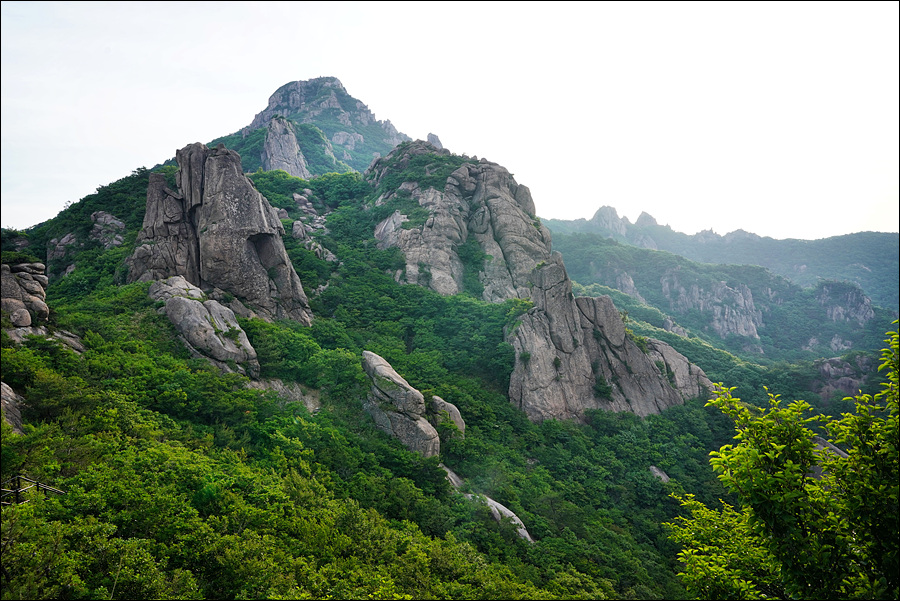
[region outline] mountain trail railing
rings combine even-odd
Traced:
[[[2,489],[0,489],[0,506],[9,506],[27,502],[31,499],[24,498],[24,493],[32,489],[43,491],[46,498],[48,493],[61,494],[66,494],[65,491],[51,487],[47,485],[33,480],[25,476],[18,475],[13,477],[2,483]],[[28,483],[23,487],[23,482]]]

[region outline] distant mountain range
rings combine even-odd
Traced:
[[[778,240],[739,230],[721,236],[709,230],[692,235],[676,232],[668,226],[659,225],[652,216],[642,213],[633,225],[625,216],[620,218],[614,208],[604,205],[589,219],[566,220],[544,219],[544,223],[555,234],[590,233],[642,248],[667,251],[703,263],[747,265],[762,266],[802,287],[815,286],[822,279],[857,283],[874,304],[896,311],[900,308],[900,295],[898,291],[898,274],[900,270],[900,233],[863,232],[814,240],[785,239]]]

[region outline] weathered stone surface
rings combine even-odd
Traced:
[[[856,286],[843,283],[824,284],[819,287],[817,297],[819,304],[825,307],[828,318],[833,321],[856,321],[860,326],[864,326],[875,315],[871,300]]]
[[[400,281],[426,286],[444,295],[462,292],[463,267],[457,248],[474,238],[487,256],[481,275],[484,300],[497,302],[512,298],[530,298],[534,304],[508,336],[518,356],[510,382],[509,399],[532,419],[582,419],[585,409],[604,409],[650,415],[698,394],[708,382],[702,372],[667,346],[644,352],[627,334],[621,317],[608,297],[575,299],[561,256],[551,251],[550,233],[535,216],[534,203],[527,188],[516,183],[509,171],[487,160],[462,164],[447,179],[443,189],[421,188],[417,182],[404,182],[397,191],[386,193],[380,200],[385,203],[396,193],[408,194],[429,212],[429,218],[419,227],[403,229],[407,216],[397,211],[378,224],[374,233],[382,248],[397,246],[406,256],[406,267],[395,275]],[[393,169],[402,169],[416,156],[449,154],[423,141],[401,146],[383,160],[376,161],[369,172],[377,184]],[[635,286],[626,272],[620,273],[621,284]]]
[[[410,450],[421,454],[427,458],[440,454],[440,442],[438,433],[427,419],[424,397],[394,370],[389,363],[377,354],[363,350],[362,360],[363,368],[370,381],[371,385],[364,407],[373,418],[378,428],[397,439]]]
[[[685,399],[698,398],[709,394],[713,389],[713,384],[702,370],[697,366],[689,362],[687,358],[679,353],[665,342],[654,339],[647,339],[647,344],[650,350],[649,356],[655,363],[662,362],[665,367],[666,374],[672,387]]]
[[[281,239],[284,230],[275,210],[242,173],[239,154],[221,147],[212,150],[201,144],[192,144],[178,151],[177,192],[169,189],[164,178],[157,174],[151,174],[145,219],[135,252],[130,259],[129,281],[147,281],[164,279],[178,275],[204,290],[216,288],[233,295],[265,319],[289,318],[308,325],[313,318],[301,283],[288,257]]]
[[[307,179],[311,177],[306,160],[298,144],[295,130],[291,122],[284,118],[277,117],[270,120],[268,124],[265,141],[261,155],[261,162],[264,170],[283,170],[292,176]]]
[[[124,240],[125,228],[125,223],[111,214],[104,211],[97,211],[91,214],[91,219],[94,224],[89,236],[92,240],[96,240],[101,242],[105,249],[113,248],[122,244]]]
[[[164,313],[179,332],[184,343],[194,353],[208,359],[225,371],[234,371],[233,364],[237,371],[255,377],[259,374],[259,365],[256,352],[238,323],[233,311],[214,300],[203,300],[205,296],[200,289],[190,284],[181,276],[174,276],[162,282],[155,282],[148,293],[155,300],[165,302]]]
[[[46,326],[32,326],[30,327],[16,327],[6,330],[11,340],[18,344],[23,344],[28,336],[40,336],[50,339],[54,339],[60,342],[76,353],[83,353],[86,349],[80,337],[68,331],[55,329],[51,332]]]
[[[16,434],[23,434],[21,412],[21,408],[25,400],[9,387],[5,382],[0,382],[0,403],[2,403],[3,420],[7,422]]]
[[[458,247],[474,237],[487,255],[480,278],[484,285],[483,298],[491,302],[500,302],[509,298],[528,297],[530,287],[529,276],[534,266],[550,256],[550,233],[535,216],[534,204],[528,189],[516,183],[512,175],[500,165],[484,160],[465,164],[451,174],[442,190],[431,188],[422,189],[414,182],[405,183],[400,189],[410,194],[431,216],[418,228],[404,229],[400,226],[407,217],[396,212],[377,226],[375,234],[381,248],[400,247],[406,258],[406,269],[397,275],[400,281],[426,286],[442,294],[456,294],[463,290],[463,266],[458,254]],[[371,170],[378,182],[390,169],[401,168],[414,156],[431,153],[450,154],[425,142],[416,141],[373,163]]]
[[[679,268],[668,270],[661,279],[663,295],[669,300],[671,311],[678,313],[684,313],[693,310],[709,314],[713,330],[723,339],[730,335],[759,339],[757,328],[763,325],[762,312],[755,307],[751,290],[744,283],[732,288],[724,282],[718,282],[710,288],[703,288],[695,283],[683,284],[680,279]]]
[[[430,133],[427,136],[426,141],[433,146],[438,149],[443,149],[443,146],[439,138],[436,134]]]
[[[74,246],[78,243],[75,234],[70,232],[66,234],[60,239],[54,238],[48,242],[47,253],[47,261],[53,261],[65,257],[70,247]]]
[[[444,413],[452,422],[464,437],[466,426],[459,410],[454,404],[448,402],[437,396],[433,396],[431,402],[431,407],[432,423],[436,428],[444,417]]]
[[[14,327],[30,327],[34,322],[46,321],[49,317],[49,309],[45,302],[48,279],[43,275],[45,267],[44,263],[22,263],[18,264],[3,264],[0,268],[0,308],[10,314],[10,319]]]

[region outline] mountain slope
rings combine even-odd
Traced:
[[[900,311],[900,295],[897,275],[900,270],[900,233],[864,232],[815,240],[777,240],[738,230],[722,236],[707,230],[693,235],[676,232],[669,227],[660,225],[644,212],[633,225],[626,217],[619,218],[614,208],[606,206],[600,208],[590,220],[543,220],[554,233],[591,233],[643,248],[668,251],[698,262],[724,264],[759,265],[803,287],[815,286],[820,279],[855,282],[876,305]]]

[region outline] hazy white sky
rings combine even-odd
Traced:
[[[350,94],[414,139],[435,132],[450,151],[485,157],[503,165],[532,190],[539,215],[546,218],[590,218],[600,205],[611,205],[633,222],[643,210],[683,233],[711,229],[721,234],[740,228],[776,238],[817,238],[860,231],[898,231],[898,113],[898,3],[741,2],[583,3],[392,3],[248,2],[56,3],[3,1],[2,20],[2,226],[24,228],[54,216],[64,206],[142,166],[152,167],[190,142],[206,142],[246,126],[281,84],[326,75],[339,77]]]

